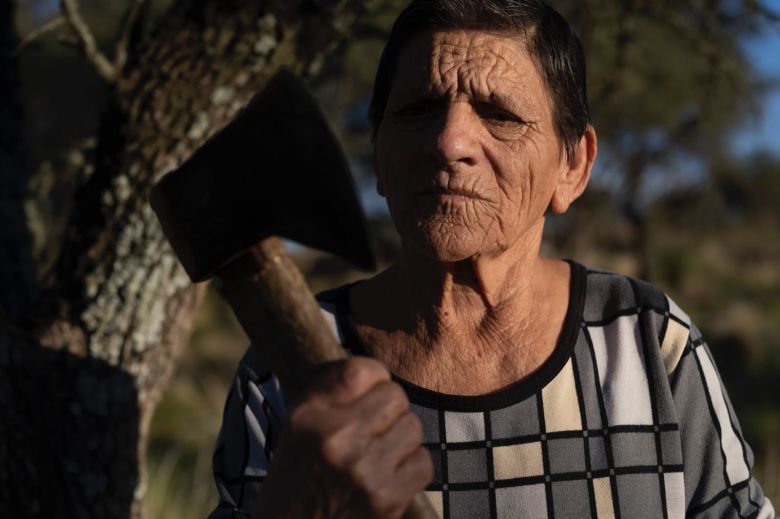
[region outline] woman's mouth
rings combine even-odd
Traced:
[[[435,187],[427,188],[420,192],[419,196],[429,196],[437,198],[443,201],[464,201],[487,200],[477,192],[468,189],[438,186],[433,186]]]

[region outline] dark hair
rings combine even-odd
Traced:
[[[530,53],[542,70],[542,75],[553,101],[553,122],[568,159],[574,158],[578,141],[587,129],[590,119],[587,101],[585,57],[580,39],[561,15],[542,0],[412,0],[396,21],[380,59],[369,110],[373,141],[375,141],[396,73],[397,62],[402,49],[411,37],[426,30],[455,29],[472,29],[519,34],[524,38]]]

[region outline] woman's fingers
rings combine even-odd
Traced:
[[[433,480],[434,474],[434,469],[432,460],[430,454],[426,448],[418,446],[405,458],[400,463],[396,469],[396,478],[405,484],[405,492],[412,495],[425,489],[429,483]]]
[[[399,418],[403,414],[408,411],[409,402],[402,388],[396,383],[389,381],[383,381],[375,384],[372,388],[353,404],[352,411],[355,419],[362,426],[364,433],[370,436],[377,436],[386,432]]]
[[[391,470],[395,471],[405,458],[412,454],[421,445],[422,437],[422,427],[418,418],[410,411],[406,410],[393,424],[389,430],[375,440],[371,445],[372,451],[368,456],[373,457],[376,462],[387,466]]]
[[[328,405],[347,405],[361,397],[379,382],[391,380],[390,374],[383,364],[373,359],[366,357],[353,357],[346,360],[337,362],[323,367],[323,374],[313,382],[309,392],[309,397],[324,399]]]
[[[371,444],[371,453],[367,457],[376,465],[387,467],[393,479],[406,484],[401,487],[415,491],[422,490],[433,479],[433,466],[429,452],[421,446],[423,430],[419,418],[410,411],[406,411],[385,434]]]
[[[400,517],[416,491],[423,489],[431,479],[433,472],[429,453],[421,447],[422,427],[418,419],[409,409],[409,402],[402,388],[390,380],[390,375],[383,365],[372,359],[357,357],[328,366],[310,390],[288,416],[288,429],[283,442],[290,448],[279,449],[279,458],[287,457],[286,465],[298,467],[307,474],[319,474],[321,479],[319,484],[326,496],[319,501],[356,510],[357,515],[376,517]],[[287,484],[294,485],[296,471],[291,469]]]
[[[430,481],[433,475],[432,464],[429,453],[421,446],[422,436],[422,427],[419,420],[412,412],[406,410],[384,434],[376,437],[368,443],[365,454],[357,461],[358,468],[355,472],[360,477],[366,488],[375,492],[381,489],[387,491],[395,489],[395,496],[405,496],[411,492],[423,489]]]
[[[384,436],[371,444],[365,456],[356,461],[350,468],[351,479],[362,491],[374,515],[378,517],[400,517],[406,509],[416,493],[425,489],[433,477],[433,465],[430,455],[426,449],[413,441],[414,433],[407,424],[395,427]],[[406,452],[405,457],[398,456],[402,452]]]
[[[326,432],[323,442],[324,457],[336,466],[349,466],[366,456],[373,445],[378,441],[389,449],[396,449],[387,439],[381,441],[382,436],[389,430],[394,428],[403,414],[410,414],[407,408],[409,404],[405,394],[398,384],[386,380],[376,384],[358,400],[342,406],[335,406],[328,409],[325,415],[317,419],[319,427],[324,427]],[[408,417],[401,422],[409,429]],[[332,423],[334,428],[328,428],[327,423]]]

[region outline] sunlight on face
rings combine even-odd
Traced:
[[[468,30],[455,30],[421,34],[412,38],[401,52],[396,75],[377,137],[376,158],[380,193],[386,197],[393,220],[405,245],[441,261],[458,261],[482,255],[497,255],[530,239],[528,235],[541,229],[545,212],[564,165],[552,117],[552,104],[543,80],[521,38]]]

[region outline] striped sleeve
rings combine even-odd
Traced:
[[[241,362],[232,382],[225,406],[222,425],[215,448],[213,463],[214,477],[219,495],[219,503],[208,519],[249,518],[261,486],[273,456],[273,451],[281,430],[283,418],[287,413],[287,403],[275,376],[263,369],[256,349],[250,347]]]
[[[264,365],[257,348],[250,347],[241,361],[232,382],[225,406],[222,425],[215,448],[213,462],[213,473],[219,496],[219,504],[208,518],[216,519],[249,518],[271,461],[289,407],[277,378]],[[336,290],[319,295],[323,318],[342,344],[343,338],[335,317],[336,308],[333,302],[328,302],[330,296],[336,294]]]
[[[673,301],[669,300],[668,323],[662,345],[665,366],[669,375],[673,396],[679,419],[683,452],[687,518],[743,518],[770,519],[776,517],[772,505],[764,495],[759,484],[752,476],[753,454],[745,439],[708,347],[697,329]]]

